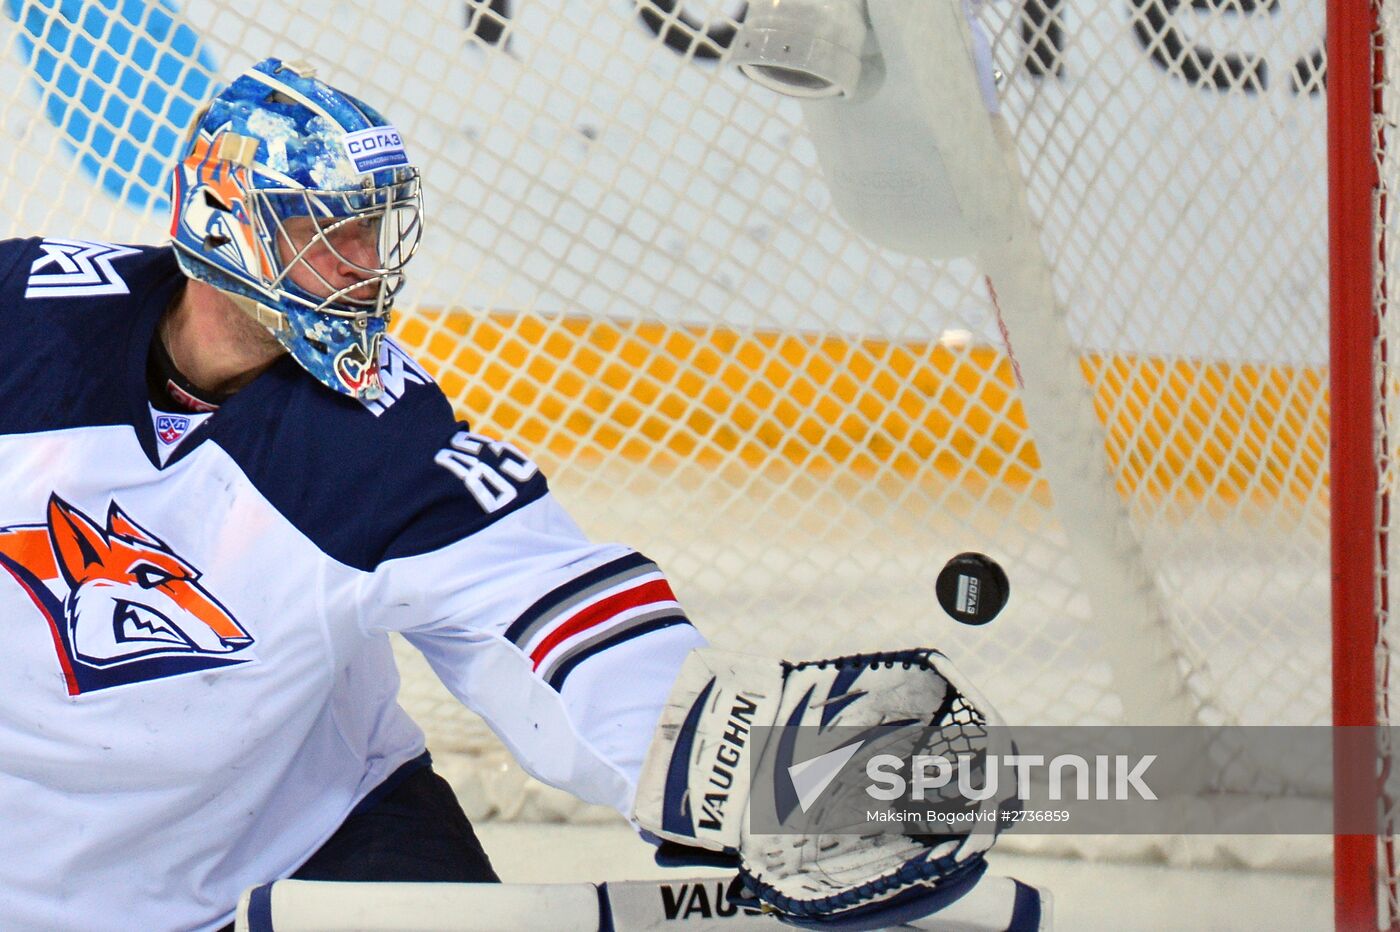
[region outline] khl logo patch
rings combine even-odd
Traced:
[[[40,244],[43,255],[32,263],[25,293],[25,299],[128,294],[129,290],[124,280],[112,267],[113,260],[140,253],[137,249],[105,243],[62,239],[47,239]]]
[[[177,443],[190,428],[191,421],[188,417],[177,415],[161,415],[156,418],[156,433],[163,444],[170,445]]]
[[[135,523],[114,500],[109,505],[105,528],[54,494],[49,499],[46,524],[0,527],[0,568],[14,578],[49,625],[69,695],[249,662],[254,639],[200,581],[201,573],[158,538]]]

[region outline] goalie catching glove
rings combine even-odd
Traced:
[[[984,855],[997,837],[999,800],[943,800],[964,813],[955,832],[904,822],[886,832],[851,825],[879,802],[866,793],[866,776],[832,782],[830,776],[861,747],[896,754],[906,767],[914,754],[933,754],[977,768],[1005,733],[990,706],[968,687],[943,654],[925,649],[861,655],[815,662],[791,663],[702,648],[688,655],[664,710],[640,777],[634,813],[638,825],[666,843],[658,856],[695,862],[737,861],[743,881],[768,909],[790,924],[836,929],[878,928],[934,913],[969,891],[985,870]],[[822,756],[826,779],[806,779],[802,764]],[[784,820],[801,805],[801,827],[788,832]],[[812,743],[828,749],[813,755]],[[857,728],[833,733],[837,725]],[[753,785],[754,777],[773,786]]]

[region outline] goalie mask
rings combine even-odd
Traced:
[[[315,78],[310,69],[266,58],[237,78],[195,118],[174,173],[171,235],[184,274],[217,287],[269,330],[305,370],[333,390],[366,400],[380,395],[379,352],[395,295],[403,288],[405,266],[417,248],[423,223],[419,171],[410,164],[397,131],[371,107]]]

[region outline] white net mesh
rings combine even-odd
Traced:
[[[0,73],[11,90],[3,118],[10,149],[0,179],[9,232],[156,242],[165,238],[162,166],[195,99],[263,55],[302,59],[392,117],[423,170],[430,224],[396,328],[476,429],[510,438],[543,464],[559,496],[594,537],[627,541],[661,563],[698,626],[722,645],[796,657],[929,642],[948,651],[1011,722],[1058,724],[1132,721],[1157,704],[1159,687],[1125,685],[1122,667],[1147,633],[1165,645],[1156,665],[1197,722],[1323,724],[1328,718],[1325,106],[1321,91],[1321,2],[997,0],[979,13],[992,38],[1003,103],[1058,308],[1043,308],[1076,349],[1059,367],[1092,407],[1106,480],[1082,476],[1088,492],[1048,481],[1054,423],[1029,424],[983,271],[971,262],[915,260],[861,241],[834,212],[797,104],[751,85],[722,62],[740,4],[718,1],[377,3],[355,0],[147,3],[13,1]],[[406,702],[426,725],[439,760],[469,749],[450,769],[474,814],[547,815],[557,803],[527,792],[416,659],[406,656]],[[986,551],[1008,568],[1013,599],[997,622],[979,629],[956,626],[939,612],[932,585],[944,560],[962,550]],[[1052,507],[1085,494],[1108,497],[1122,524],[1096,527]],[[1098,578],[1132,576],[1142,601],[1098,605]]]
[[[1400,377],[1395,368],[1395,354],[1400,345],[1400,322],[1395,317],[1391,293],[1395,283],[1392,271],[1400,267],[1400,161],[1394,155],[1400,121],[1400,55],[1395,48],[1400,39],[1400,5],[1372,0],[1378,27],[1375,38],[1379,67],[1373,137],[1378,169],[1374,255],[1375,268],[1374,303],[1380,323],[1376,370],[1380,396],[1376,420],[1378,435],[1380,500],[1378,506],[1381,541],[1379,644],[1376,656],[1380,724],[1395,725],[1395,709],[1390,694],[1400,647],[1389,627],[1397,597],[1394,568],[1400,555],[1400,538],[1393,527],[1400,477],[1397,473],[1397,439],[1400,435],[1394,422],[1396,398],[1400,398]],[[1394,796],[1383,798],[1386,833],[1378,839],[1380,875],[1385,893],[1381,909],[1382,927],[1400,925],[1400,867],[1393,842],[1400,816]],[[1394,772],[1396,748],[1389,746],[1388,732],[1382,731],[1382,749],[1389,771]]]

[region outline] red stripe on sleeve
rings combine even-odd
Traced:
[[[541,663],[554,647],[571,636],[602,623],[625,611],[655,602],[677,600],[666,579],[658,579],[624,590],[588,607],[572,617],[548,634],[545,638],[531,653],[532,667],[537,670]]]

